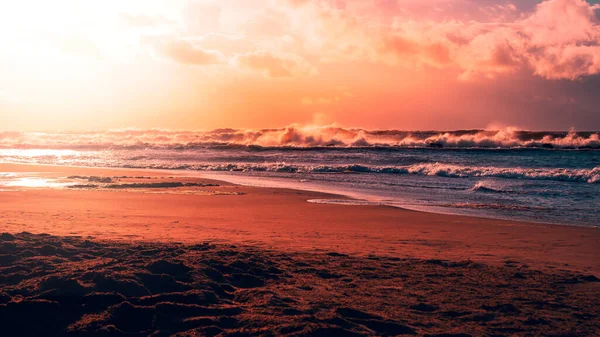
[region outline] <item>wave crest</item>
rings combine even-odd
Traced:
[[[263,172],[296,173],[316,173],[320,174],[333,173],[339,174],[364,173],[387,174],[411,174],[425,176],[437,176],[455,178],[468,178],[472,177],[513,179],[522,180],[546,180],[572,182],[600,183],[600,166],[589,169],[543,168],[511,168],[476,166],[465,166],[436,163],[428,163],[400,166],[339,165],[300,165],[281,163],[255,164],[240,163],[229,163],[225,164],[196,164],[192,165],[184,164],[139,166],[133,165],[125,165],[129,168],[178,169],[213,171],[240,171]],[[482,185],[473,187],[477,189],[490,188]]]
[[[369,130],[334,126],[314,127],[292,125],[285,128],[273,129],[219,129],[208,131],[178,131],[153,129],[149,130],[128,129],[99,132],[26,133],[22,132],[0,132],[0,147],[5,148],[93,149],[128,148],[167,148],[180,149],[199,147],[277,147],[311,148],[318,147],[352,148],[361,147],[441,148],[475,148],[490,149],[523,148],[580,149],[600,149],[600,134],[596,132],[541,132],[523,131],[511,128],[493,131],[481,130],[467,130],[443,132],[429,131]]]

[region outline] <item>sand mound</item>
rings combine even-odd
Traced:
[[[326,254],[290,253],[227,245],[128,244],[89,241],[78,238],[21,233],[14,235],[0,234],[0,327],[7,336],[218,336],[364,336],[427,335],[431,336],[528,335],[597,335],[600,331],[598,296],[600,284],[595,276],[560,273],[552,274],[538,272],[514,262],[503,267],[492,267],[475,263],[375,257],[359,258],[331,252]]]

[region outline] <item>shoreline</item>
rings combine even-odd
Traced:
[[[344,191],[329,191],[326,189],[321,190],[313,188],[301,188],[301,186],[283,187],[272,186],[248,183],[239,183],[243,180],[272,181],[272,179],[260,177],[239,177],[225,173],[210,171],[190,171],[190,176],[213,179],[243,186],[259,187],[264,188],[276,188],[297,190],[322,193],[342,197],[338,199],[347,199],[361,201],[365,201],[369,204],[397,208],[401,209],[438,215],[463,216],[481,219],[520,222],[531,224],[563,226],[582,228],[595,228],[599,229],[600,225],[594,226],[569,223],[559,223],[530,220],[488,215],[484,216],[465,214],[458,212],[453,212],[450,210],[444,211],[439,208],[431,209],[435,207],[424,205],[420,206],[389,202],[376,200],[375,197],[362,193],[344,193]],[[367,204],[360,204],[354,205],[348,204],[348,206],[363,206]],[[194,172],[200,172],[197,176]],[[181,171],[188,172],[186,169]]]
[[[378,206],[397,208],[403,210],[439,215],[466,217],[491,220],[517,222],[532,224],[554,226],[563,226],[579,228],[591,228],[600,229],[600,225],[593,226],[568,223],[563,223],[531,220],[527,219],[516,219],[505,217],[488,215],[484,216],[466,214],[459,212],[453,212],[449,210],[432,209],[432,206],[426,206],[404,205],[400,203],[396,204],[388,202],[375,200],[373,196],[358,192],[348,192],[332,190],[312,188],[302,188],[302,186],[296,186],[291,183],[287,186],[272,186],[261,184],[244,183],[243,180],[249,181],[254,180],[266,182],[271,182],[275,180],[262,177],[239,177],[220,172],[208,171],[199,171],[180,169],[133,168],[119,167],[91,166],[58,165],[54,164],[31,164],[11,162],[0,162],[0,168],[4,165],[19,167],[47,167],[54,168],[54,173],[59,168],[79,169],[126,171],[131,173],[136,172],[153,172],[155,176],[159,173],[209,180],[242,186],[258,188],[267,188],[298,191],[312,192],[330,196],[336,199],[345,199],[361,201],[363,200]],[[364,205],[352,205],[348,204],[347,206],[366,206]]]
[[[430,213],[385,206],[354,206],[308,203],[308,199],[341,198],[336,195],[286,189],[239,186],[210,179],[189,177],[170,171],[43,166],[46,175],[57,177],[75,174],[90,174],[110,176],[139,173],[159,181],[167,175],[176,178],[167,181],[202,182],[217,182],[220,187],[191,189],[189,195],[173,189],[143,191],[103,190],[28,190],[0,193],[0,221],[8,232],[18,233],[24,231],[57,235],[79,235],[96,239],[118,239],[128,242],[179,242],[192,244],[206,242],[233,242],[283,250],[306,251],[337,251],[352,255],[380,255],[453,260],[470,260],[501,265],[509,261],[516,261],[542,269],[571,270],[599,274],[600,266],[597,257],[600,232],[595,228],[533,223]],[[39,172],[41,165],[0,164],[0,172],[12,171]]]
[[[67,168],[70,172],[72,169],[93,170],[98,170],[98,172],[113,171],[123,171],[131,173],[142,172],[152,172],[152,176],[162,176],[161,174],[173,175],[190,178],[193,178],[247,187],[263,189],[274,189],[315,193],[323,197],[331,197],[329,198],[315,199],[307,200],[308,203],[312,200],[346,200],[367,201],[367,204],[347,204],[343,206],[356,207],[372,206],[396,208],[405,211],[409,211],[435,215],[441,215],[463,217],[475,219],[507,221],[531,225],[552,226],[563,226],[579,228],[600,228],[597,226],[590,226],[521,220],[515,220],[507,218],[495,217],[486,217],[460,214],[449,212],[435,212],[422,209],[406,207],[401,205],[396,205],[384,202],[373,201],[360,198],[360,194],[344,194],[333,191],[317,190],[309,188],[305,189],[293,187],[264,186],[237,182],[235,178],[230,180],[226,174],[217,172],[213,173],[208,173],[201,171],[195,171],[179,169],[126,168],[117,167],[60,165],[45,164],[0,163],[0,173],[3,172],[3,166],[6,165],[26,168],[31,167],[50,167],[55,169],[49,172],[61,172],[60,168]],[[257,180],[269,181],[269,178],[255,177],[250,177]],[[28,172],[37,173],[44,173],[35,171],[14,171],[18,173]],[[321,204],[329,204],[325,202]],[[211,177],[213,175],[218,177]]]

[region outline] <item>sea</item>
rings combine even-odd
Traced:
[[[320,203],[335,203],[358,207],[362,205],[386,205],[430,212],[580,226],[600,226],[600,137],[598,132],[577,132],[573,130],[560,132],[526,131],[509,128],[497,130],[423,131],[369,130],[331,125],[322,127],[293,125],[283,128],[254,130],[238,129],[220,129],[208,131],[190,131],[122,129],[99,132],[0,132],[0,162],[79,166],[174,170],[189,175],[219,179],[246,185],[291,188],[326,192],[352,197],[353,201],[335,197],[306,201]]]

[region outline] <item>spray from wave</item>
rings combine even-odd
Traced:
[[[285,128],[252,130],[253,129],[219,129],[208,131],[143,130],[129,129],[100,132],[69,132],[47,133],[0,132],[0,148],[29,149],[93,149],[97,150],[117,148],[165,148],[178,149],[232,147],[277,148],[311,148],[322,147],[345,148],[377,147],[390,148],[458,148],[504,149],[525,148],[564,149],[600,149],[600,132],[541,132],[523,131],[512,128],[492,131],[486,130],[465,130],[444,132],[431,131],[370,130],[332,126],[315,127],[292,125]]]
[[[471,191],[489,193],[505,193],[507,192],[500,187],[494,186],[496,185],[485,180],[481,180],[483,181],[479,181],[470,189]]]

